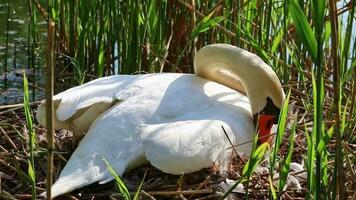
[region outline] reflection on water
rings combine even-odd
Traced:
[[[36,48],[29,48],[28,32],[29,28],[29,22],[28,1],[20,0],[0,0],[0,105],[22,102],[23,90],[22,91],[23,71],[25,71],[29,79],[30,95],[34,98],[31,100],[42,99],[43,97],[43,92],[38,88],[43,88],[43,77],[42,73],[45,62],[44,57],[44,45],[45,39],[46,21],[40,16],[36,9],[38,23],[37,24],[38,33],[37,33],[36,37],[38,41],[38,47]],[[35,55],[34,64],[34,68],[29,69],[29,49],[34,49]],[[45,7],[46,0],[39,0],[40,4]],[[8,35],[8,48],[6,48],[6,43],[7,37]],[[8,3],[10,3],[10,12],[8,12]],[[5,60],[7,60],[7,68],[5,65]],[[7,59],[6,56],[6,49],[7,51]]]

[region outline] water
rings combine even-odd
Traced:
[[[18,103],[23,101],[23,92],[22,88],[23,80],[23,71],[25,71],[29,80],[31,100],[43,99],[43,91],[38,88],[43,88],[43,69],[45,60],[43,55],[45,55],[44,50],[46,27],[46,23],[42,16],[40,16],[36,9],[38,24],[37,26],[38,32],[36,36],[39,42],[38,46],[35,50],[34,68],[29,69],[29,49],[29,39],[28,41],[29,20],[28,3],[24,0],[0,0],[0,105]],[[39,1],[42,6],[46,6],[45,0],[41,0]],[[6,46],[7,35],[8,33],[8,46]],[[10,8],[9,10],[8,3],[10,3]],[[6,49],[7,51],[7,59],[6,56]]]

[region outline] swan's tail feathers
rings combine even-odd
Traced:
[[[52,198],[54,198],[58,196],[72,191],[84,185],[84,182],[81,178],[77,179],[79,178],[68,180],[69,177],[65,177],[57,180],[52,187],[51,199]]]
[[[52,191],[51,198],[54,198],[60,195],[65,194],[71,192],[75,190],[91,184],[99,181],[99,182],[103,179],[107,179],[109,178],[105,176],[110,176],[110,174],[108,173],[98,173],[94,172],[94,170],[87,170],[86,172],[78,171],[74,172],[71,174],[67,176],[60,177],[52,186]]]
[[[87,181],[86,181],[79,177],[74,178],[68,177],[62,177],[64,178],[60,178],[52,185],[51,194],[51,199],[59,196],[73,191],[82,187],[86,185]],[[46,191],[39,195],[43,197],[47,197]]]
[[[77,160],[73,162],[69,161],[67,165],[63,170],[60,175],[59,179],[52,185],[52,191],[51,198],[54,198],[60,195],[71,192],[75,190],[89,185],[93,183],[99,182],[101,184],[111,181],[113,178],[109,171],[108,172],[107,167],[103,160],[97,160],[94,158],[95,159],[82,161],[86,164],[76,162]],[[116,173],[120,176],[122,175],[126,166],[126,162],[118,163],[117,164],[113,162],[115,164],[112,166]]]

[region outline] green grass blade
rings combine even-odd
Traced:
[[[324,24],[324,17],[326,9],[326,1],[324,0],[313,0],[311,1],[312,9],[312,13],[315,29],[316,27],[316,32],[322,33]]]
[[[293,0],[288,0],[288,6],[289,12],[293,21],[298,35],[301,40],[306,46],[314,62],[317,62],[317,42],[314,34],[311,27],[308,22],[307,18],[302,10],[299,5],[297,1]]]
[[[328,133],[324,135],[322,139],[319,143],[317,147],[317,151],[320,153],[326,149],[327,145],[332,137],[334,132],[334,126],[333,126],[326,132]]]
[[[321,109],[323,105],[322,100],[323,102],[324,94],[324,84],[323,79],[319,80],[318,84],[316,80],[315,81],[314,73],[312,73],[313,96],[313,97],[313,104],[314,110],[313,114],[314,118],[314,123],[312,135],[312,139],[313,145],[314,143],[313,148],[317,148],[319,144],[324,136],[323,131],[323,123],[324,125]],[[322,161],[322,155],[319,151],[315,151],[315,157],[316,179],[313,179],[313,184],[315,184],[315,190],[311,190],[317,198],[321,198],[322,194],[321,189],[322,191],[322,182],[317,180],[322,180]],[[314,163],[314,160],[309,160]],[[313,168],[309,169],[313,171]],[[307,189],[311,189],[313,188],[309,188]]]
[[[280,173],[280,177],[278,186],[279,188],[279,194],[281,194],[282,194],[283,190],[284,185],[285,186],[287,178],[289,172],[292,155],[294,148],[294,144],[296,127],[296,123],[294,122],[292,126],[290,138],[288,146],[289,146],[288,148],[287,155],[283,162]],[[279,199],[280,198],[282,197],[279,195]]]
[[[282,40],[285,33],[284,32],[283,28],[282,28],[278,30],[277,33],[272,42],[271,53],[274,54],[279,46]]]
[[[34,167],[28,159],[28,175],[30,176],[28,176],[30,179],[31,183],[35,182],[35,176]]]
[[[312,194],[315,184],[315,178],[314,168],[315,156],[314,141],[313,137],[314,133],[310,136],[306,127],[305,128],[306,137],[307,143],[307,156],[306,160],[307,176],[307,193],[306,198],[309,199],[311,198]],[[313,129],[313,133],[315,130],[316,129]]]
[[[284,135],[287,123],[288,108],[290,96],[291,94],[291,89],[288,93],[283,105],[281,112],[279,116],[278,123],[277,134],[275,138],[275,144],[274,142],[273,152],[270,157],[270,163],[271,163],[270,167],[270,171],[271,175],[273,174],[274,170],[274,166],[276,162],[277,154]]]
[[[23,80],[24,100],[24,107],[26,122],[30,138],[29,139],[29,144],[30,160],[28,160],[29,165],[28,166],[28,174],[30,179],[32,191],[32,199],[36,199],[36,176],[34,168],[35,164],[34,159],[34,152],[36,141],[36,136],[34,131],[32,117],[30,109],[29,92],[28,87],[28,83],[25,72],[23,74]]]
[[[242,183],[246,182],[246,186],[245,199],[248,199],[248,193],[249,183],[250,177],[251,177],[253,172],[262,159],[266,152],[269,147],[269,146],[268,142],[261,144],[256,150],[254,150],[252,151],[251,156],[249,160],[245,165],[242,172]],[[255,139],[254,143],[256,144],[257,142],[257,138],[255,135]]]
[[[321,170],[322,186],[323,187],[325,192],[321,195],[325,197],[327,196],[325,188],[328,188],[326,187],[330,186],[329,181],[328,164],[328,157],[327,146],[325,145],[326,146],[321,146],[320,150],[317,149],[317,151],[321,156],[321,161],[320,165]],[[324,133],[325,125],[325,124],[323,124],[323,131]],[[321,140],[319,144],[320,144],[322,140]],[[319,145],[318,146],[319,148]]]
[[[271,176],[267,177],[269,178],[269,186],[271,193],[272,196],[271,196],[273,200],[277,199],[277,195],[275,190]]]
[[[342,56],[341,63],[341,71],[345,72],[348,68],[352,68],[353,67],[348,67],[348,62],[350,51],[351,39],[352,35],[354,36],[353,28],[355,12],[356,3],[355,1],[351,1],[351,9],[349,12],[348,18],[347,21],[347,25],[345,33],[345,39],[343,44],[343,48],[341,52],[341,58]],[[340,74],[343,76],[343,73]]]
[[[246,194],[247,196],[248,188],[248,183],[251,176],[253,172],[257,166],[260,162],[264,155],[268,147],[268,143],[265,143],[261,145],[256,149],[257,137],[255,134],[254,140],[253,149],[252,147],[250,158],[248,161],[244,166],[242,174],[240,178],[234,185],[230,187],[230,189],[226,192],[225,193],[221,199],[225,199],[237,186],[240,182],[241,183],[247,182]]]
[[[137,190],[133,199],[134,200],[138,200],[139,199],[139,195],[141,191],[142,186],[144,182],[147,172],[147,170],[146,170],[143,177],[141,182],[138,188],[137,189]]]
[[[207,31],[219,24],[219,23],[225,19],[225,17],[224,16],[220,16],[213,18],[211,18],[214,13],[215,12],[211,12],[208,16],[204,17],[201,22],[199,22],[195,28],[193,30],[190,35],[190,38],[193,39],[199,35],[199,34]]]
[[[103,76],[104,68],[104,63],[105,59],[104,57],[105,53],[104,46],[104,41],[102,41],[100,45],[99,52],[98,60],[98,64],[97,77],[101,77]]]
[[[342,136],[343,136],[343,135],[345,131],[347,119],[348,110],[348,106],[350,102],[349,99],[348,99],[344,107],[344,109],[341,116],[340,132]],[[340,100],[341,102],[341,97]]]
[[[249,45],[251,45],[253,49],[257,52],[258,56],[259,56],[267,63],[271,65],[270,60],[270,58],[268,54],[261,46],[253,35],[247,31],[240,31],[243,32],[245,35],[249,40]]]
[[[28,81],[26,77],[26,76],[25,72],[23,75],[24,79],[23,80],[24,96],[24,102],[25,108],[24,106],[25,111],[25,115],[27,124],[27,128],[28,127],[30,132],[32,133],[33,124],[32,120],[32,116],[31,115],[29,102],[30,102],[29,98]]]
[[[115,179],[116,183],[118,187],[119,191],[122,195],[125,200],[131,200],[131,197],[129,192],[126,186],[122,180],[117,174],[113,168],[112,167],[110,163],[105,159],[102,160],[106,163],[108,171],[110,172]]]
[[[246,177],[246,178],[251,176],[254,170],[257,166],[260,160],[261,160],[265,153],[268,147],[268,143],[265,143],[261,145],[251,154],[251,157],[244,167],[242,172],[242,176]],[[248,179],[243,179],[242,183],[243,182],[247,180]]]

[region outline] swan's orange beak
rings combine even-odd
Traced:
[[[271,131],[271,129],[274,123],[275,116],[266,114],[260,114],[258,124],[258,132],[259,136],[258,141],[261,145],[262,144],[266,142],[271,142],[271,141],[273,137],[271,135],[270,137]]]

